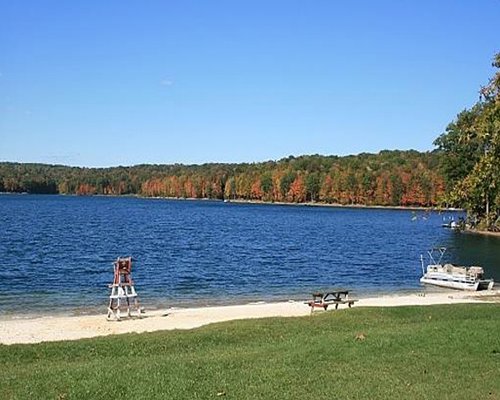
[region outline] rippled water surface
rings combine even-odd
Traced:
[[[112,280],[112,262],[118,256],[133,255],[133,275],[142,303],[147,307],[179,306],[307,298],[310,292],[322,288],[342,287],[351,289],[359,295],[377,292],[418,290],[421,271],[419,257],[427,249],[438,244],[449,247],[450,260],[458,263],[483,265],[488,276],[500,281],[500,238],[455,233],[441,227],[442,219],[451,215],[395,210],[349,209],[345,208],[242,204],[202,201],[182,201],[117,197],[77,197],[21,195],[0,195],[0,315],[44,312],[100,312],[106,309],[108,291],[107,286]]]

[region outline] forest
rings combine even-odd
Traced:
[[[445,191],[444,179],[439,170],[439,155],[435,152],[399,151],[382,151],[377,154],[362,154],[342,157],[334,156],[308,155],[296,157],[292,156],[279,160],[257,163],[186,165],[141,165],[126,167],[98,168],[86,168],[39,164],[0,162],[0,191],[19,193],[94,195],[136,195],[150,197],[245,200],[301,203],[308,202],[349,205],[412,206],[437,206]]]

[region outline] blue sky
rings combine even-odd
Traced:
[[[492,75],[491,59],[500,49],[500,1],[297,1],[293,0],[211,1],[21,1],[0,0],[0,161],[38,162],[85,166],[106,166],[156,163],[253,162],[304,154],[342,155],[393,149],[431,150],[433,141],[460,110],[471,106],[478,98],[478,90]]]

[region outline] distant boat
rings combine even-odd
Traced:
[[[458,230],[460,228],[459,224],[455,221],[452,221],[448,223],[444,223],[443,222],[442,227],[449,228],[454,230]]]
[[[453,230],[459,230],[462,222],[463,225],[463,221],[460,217],[459,222],[458,222],[453,219],[453,217],[449,217],[448,222],[444,222],[442,223],[442,227],[449,228]],[[445,221],[445,218],[443,218],[443,221]]]
[[[431,249],[428,253],[430,262],[424,271],[424,258],[421,254],[422,273],[423,275],[420,280],[421,283],[429,284],[456,289],[475,291],[480,290],[492,290],[494,285],[493,279],[484,279],[484,271],[482,267],[476,266],[464,267],[466,266],[458,266],[451,264],[442,264],[441,261],[446,251],[445,247]],[[437,261],[434,258],[437,254],[439,257]]]

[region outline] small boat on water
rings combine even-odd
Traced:
[[[465,220],[464,222],[463,218],[459,218],[458,222],[454,220],[454,217],[448,217],[448,221],[447,219],[443,217],[443,222],[441,226],[445,228],[449,228],[450,229],[459,231],[465,224]]]
[[[459,230],[460,226],[459,225],[456,221],[452,221],[448,223],[444,223],[443,222],[442,227],[448,228],[454,230]]]
[[[451,264],[442,264],[442,260],[446,251],[445,247],[431,249],[428,253],[430,262],[424,271],[424,258],[421,254],[422,272],[423,275],[420,280],[421,283],[429,284],[456,289],[475,291],[480,290],[492,290],[494,285],[493,279],[484,279],[484,271],[482,267],[476,266],[464,267],[466,266],[458,266]],[[438,257],[437,262],[435,257]]]

